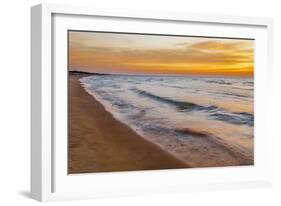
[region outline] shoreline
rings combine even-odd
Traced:
[[[69,121],[68,142],[68,174],[102,172],[125,171],[150,170],[189,168],[190,166],[173,156],[156,145],[146,140],[129,127],[113,117],[95,98],[86,92],[79,82],[80,75],[69,74],[69,100],[68,117]]]

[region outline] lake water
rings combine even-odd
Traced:
[[[184,76],[152,76],[130,75],[94,75],[81,78],[80,82],[87,92],[93,96],[117,119],[130,127],[146,139],[151,142],[158,145],[166,151],[193,167],[238,165],[244,165],[253,164],[253,129],[254,123],[253,102],[254,87],[253,78],[230,77]]]

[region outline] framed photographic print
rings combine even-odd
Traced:
[[[41,201],[88,198],[149,193],[187,191],[197,191],[272,186],[272,138],[267,128],[267,110],[270,99],[270,80],[272,76],[272,20],[267,18],[200,15],[168,12],[162,13],[142,11],[131,11],[47,4],[32,7],[32,142],[31,160],[32,164],[31,193],[33,198]]]

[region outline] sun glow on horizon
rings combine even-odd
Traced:
[[[253,76],[254,70],[254,40],[238,39],[209,38],[181,36],[168,36],[112,33],[92,32],[83,32],[69,31],[69,70],[85,71],[90,72],[140,74],[141,73],[150,74],[154,74],[211,75]]]

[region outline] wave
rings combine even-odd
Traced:
[[[239,113],[226,114],[220,113],[214,113],[216,114],[211,114],[211,116],[218,120],[225,121],[234,124],[245,124],[249,126],[253,126],[254,124],[254,116],[252,114],[244,113],[245,114]]]
[[[227,82],[223,80],[216,80],[218,81],[212,80],[206,80],[207,83],[213,83],[218,84],[229,85],[233,84],[231,82]]]
[[[230,96],[241,97],[245,97],[246,98],[249,96],[245,95],[237,94],[225,92],[221,93],[218,94],[220,94]]]
[[[244,148],[237,145],[232,144],[228,142],[217,136],[215,136],[207,132],[204,132],[195,130],[188,128],[179,128],[175,129],[175,132],[180,133],[184,135],[192,136],[194,138],[199,139],[203,138],[205,142],[209,142],[209,145],[213,145],[218,148],[226,152],[230,155],[236,159],[239,159],[241,163],[241,165],[247,165],[252,163],[252,157],[248,155]]]
[[[254,82],[250,81],[246,81],[248,82],[244,82],[243,85],[252,86],[254,86]]]
[[[153,94],[146,91],[141,90],[137,89],[132,89],[134,90],[140,95],[156,100],[161,102],[175,106],[177,109],[187,111],[194,111],[192,110],[201,111],[209,111],[218,110],[218,107],[214,106],[215,105],[209,106],[204,106],[189,102],[174,100],[169,98],[156,95]]]
[[[249,126],[253,126],[254,122],[254,116],[255,115],[244,112],[236,113],[229,113],[221,108],[216,107],[218,106],[213,105],[209,106],[205,106],[189,102],[174,100],[169,98],[156,95],[146,91],[140,90],[135,88],[131,90],[133,90],[137,92],[140,95],[150,98],[154,100],[174,106],[179,110],[187,112],[194,111],[203,111],[208,112],[208,115],[214,119],[234,124],[245,124]]]
[[[202,132],[194,130],[187,128],[178,128],[174,130],[176,131],[175,132],[187,135],[191,135],[195,137],[202,137],[202,138],[210,136],[209,135],[209,134],[205,132]]]
[[[253,91],[253,88],[247,88],[243,87],[239,86],[241,87],[237,86],[234,86],[231,88],[235,89],[249,91]]]

